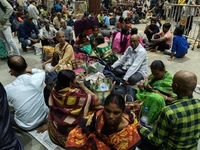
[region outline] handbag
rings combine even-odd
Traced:
[[[126,94],[124,98],[125,102],[126,109],[134,113],[137,119],[140,120],[141,113],[143,102],[142,100],[138,100],[134,101],[133,97],[131,95],[127,94]],[[128,97],[131,98],[132,101],[127,101]]]
[[[135,90],[129,85],[115,85],[113,89],[112,93],[120,94],[121,96],[125,98],[126,95],[131,95],[128,97],[126,97],[126,100],[130,102],[131,102],[136,99],[135,94]]]
[[[7,51],[6,51],[4,42],[1,38],[0,41],[0,58],[4,59],[5,58],[7,57]]]
[[[13,12],[10,17],[9,20],[11,24],[11,28],[12,32],[18,31],[19,26],[20,24],[18,20],[17,15]],[[1,3],[0,1],[0,7],[4,13],[6,13],[6,9]]]
[[[87,74],[101,72],[102,73],[105,67],[106,66],[104,66],[98,62],[96,62],[88,66],[87,70]]]
[[[100,79],[99,77],[96,82],[96,83],[90,85],[91,92],[92,91],[97,95],[100,100],[102,105],[104,105],[104,102],[106,98],[111,92],[115,84],[115,82],[112,82],[112,80],[108,78]]]

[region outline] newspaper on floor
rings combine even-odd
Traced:
[[[43,145],[49,150],[65,150],[59,146],[55,145],[50,139],[49,134],[48,136],[48,131],[46,131],[42,133],[37,133],[37,131],[36,130],[28,132]]]

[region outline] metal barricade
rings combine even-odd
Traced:
[[[170,4],[168,12],[168,14],[166,14],[167,19],[166,22],[169,22],[171,25],[171,31],[173,32],[175,28],[175,27],[180,25],[183,26],[184,30],[184,36],[190,39],[196,40],[197,38],[198,37],[199,37],[198,41],[200,42],[200,36],[197,35],[199,35],[200,31],[200,5],[196,5],[178,4]]]

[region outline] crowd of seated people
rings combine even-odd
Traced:
[[[8,59],[8,64],[11,75],[17,77],[15,81],[5,87],[7,94],[3,96],[14,105],[14,115],[11,111],[11,121],[12,125],[27,131],[35,129],[42,132],[48,129],[50,139],[56,144],[67,149],[75,148],[73,149],[88,148],[95,149],[99,147],[106,149],[123,147],[123,149],[129,149],[138,147],[144,149],[157,149],[161,146],[165,148],[189,147],[192,149],[196,149],[199,138],[199,127],[200,119],[194,116],[199,115],[199,100],[194,98],[192,94],[197,82],[197,78],[195,74],[184,70],[179,71],[172,77],[165,69],[163,62],[159,60],[154,61],[150,66],[152,74],[146,78],[143,85],[138,85],[138,91],[136,97],[144,101],[144,106],[149,107],[149,122],[154,124],[151,130],[146,127],[141,125],[135,117],[133,113],[125,107],[125,101],[123,97],[117,93],[113,93],[107,97],[104,103],[104,107],[95,107],[101,105],[100,101],[96,95],[81,82],[77,82],[75,72],[71,70],[61,70],[58,74],[56,83],[50,95],[47,107],[44,101],[43,92],[43,84],[45,76],[44,71],[38,69],[26,70],[27,65],[25,59],[21,56],[13,56]],[[130,40],[139,42],[138,36],[134,35]],[[20,144],[15,136],[12,144]],[[15,95],[13,90],[18,91],[20,97]],[[177,129],[180,125],[184,125],[184,127]],[[178,144],[171,144],[174,140]],[[175,134],[183,135],[174,137]],[[1,146],[6,146],[6,141]],[[116,141],[112,138],[120,138]],[[182,145],[183,141],[188,144]],[[175,117],[180,114],[179,118]],[[29,72],[33,75],[28,75]],[[46,122],[48,116],[48,123]],[[20,115],[21,113],[26,115]],[[189,136],[184,136],[186,134]]]
[[[57,15],[51,20],[47,19],[47,14],[40,9],[40,15],[43,19],[44,27],[39,30],[37,25],[33,21],[34,18],[28,12],[24,17],[18,31],[18,38],[22,46],[23,51],[27,51],[27,46],[32,46],[41,41],[42,46],[53,46],[55,50],[51,58],[44,62],[42,65],[43,70],[34,68],[30,70],[26,61],[23,56],[14,55],[9,56],[7,63],[10,75],[16,77],[13,82],[0,88],[4,102],[10,102],[13,106],[8,115],[7,105],[3,104],[5,108],[0,110],[0,126],[4,127],[6,122],[7,125],[6,131],[9,137],[10,147],[20,147],[17,149],[23,149],[19,139],[13,131],[11,125],[24,131],[28,131],[37,130],[37,132],[43,132],[47,130],[50,138],[52,142],[68,150],[73,149],[120,149],[124,150],[131,149],[138,147],[145,150],[155,150],[160,148],[167,149],[188,149],[195,150],[200,136],[200,125],[199,110],[200,108],[198,99],[194,98],[192,94],[197,83],[197,78],[195,74],[191,72],[182,70],[177,72],[173,77],[161,60],[154,60],[150,66],[151,73],[148,76],[148,53],[145,48],[146,44],[142,37],[138,33],[138,29],[132,25],[132,20],[137,17],[144,16],[145,11],[141,13],[143,6],[140,2],[136,3],[137,9],[129,8],[126,19],[122,17],[121,8],[117,9],[115,13],[120,16],[116,23],[116,27],[113,31],[113,42],[107,42],[105,37],[101,34],[101,27],[107,28],[110,27],[108,12],[101,12],[96,16],[85,16],[85,18],[97,17],[101,25],[93,26],[92,30],[92,34],[88,35],[83,31],[74,39],[73,31],[76,24],[73,20],[73,16],[69,16],[69,20],[64,20],[64,14],[68,14],[67,5],[63,2],[59,3],[57,0],[54,6]],[[117,93],[112,93],[105,98],[104,104],[101,104],[101,100],[84,82],[78,81],[76,72],[74,68],[73,64],[78,54],[88,59],[94,59],[106,66],[105,70],[120,80],[121,84],[126,85],[135,85],[135,98],[143,101],[142,111],[148,106],[148,123],[151,127],[147,127],[140,124],[140,120],[136,119],[133,112],[127,109],[125,103],[125,99]],[[150,44],[149,49],[153,51],[159,50],[163,51],[172,49],[170,53],[170,61],[174,57],[181,58],[185,56],[189,45],[183,35],[183,28],[177,27],[174,32],[174,38],[170,31],[170,23],[164,23],[161,33],[156,24],[160,16],[156,18],[151,18],[150,25],[147,25],[143,32],[145,33]],[[3,140],[5,135],[0,133],[0,149],[8,149],[8,142]],[[53,82],[45,98],[44,91],[44,83],[49,86],[49,82]],[[2,31],[3,22],[0,18],[0,34]],[[119,58],[115,52],[122,54]],[[2,5],[8,5],[3,0]],[[150,7],[146,1],[144,5]],[[87,71],[83,73],[87,76]],[[9,26],[9,22],[5,23]]]

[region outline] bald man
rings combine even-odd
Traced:
[[[72,27],[68,26],[67,25],[67,24],[65,20],[61,20],[61,22],[60,26],[62,27],[59,29],[65,33],[66,40],[65,38],[66,43],[67,42],[73,46],[74,44],[73,35],[73,31]]]
[[[126,50],[124,54],[111,66],[113,69],[113,71],[112,71],[115,75],[123,80],[125,84],[129,84],[133,85],[142,80],[146,78],[148,69],[148,58],[146,50],[143,47],[140,43],[139,40],[139,36],[135,34],[136,35],[132,35],[130,41],[130,45]]]
[[[153,128],[153,131],[151,131],[145,127],[139,126],[139,131],[144,140],[143,141],[142,146],[146,145],[146,148],[142,147],[142,149],[154,150],[158,149],[152,145],[146,143],[153,143],[160,148],[162,147],[162,150],[197,150],[197,146],[200,135],[200,100],[193,98],[193,92],[196,86],[197,82],[197,78],[195,74],[188,71],[182,70],[177,72],[174,76],[172,86],[174,93],[176,93],[178,97],[172,104],[163,108],[158,119]]]
[[[43,85],[45,78],[45,72],[42,70],[34,68],[35,69],[27,69],[27,64],[25,59],[21,56],[12,56],[8,58],[8,62],[7,63],[10,70],[9,73],[16,78],[13,82],[5,86],[5,89],[7,94],[7,98],[8,102],[12,103],[12,104],[14,108],[14,113],[11,113],[11,121],[13,125],[17,127],[27,131],[32,130],[36,128],[42,124],[47,122],[46,121],[48,116],[48,108],[45,103],[44,100],[43,89]]]
[[[53,46],[55,46],[57,43],[56,38],[56,34],[57,30],[53,27],[50,26],[50,21],[46,19],[44,21],[44,27],[40,30],[40,34],[39,34],[41,41],[42,46],[48,45]]]

